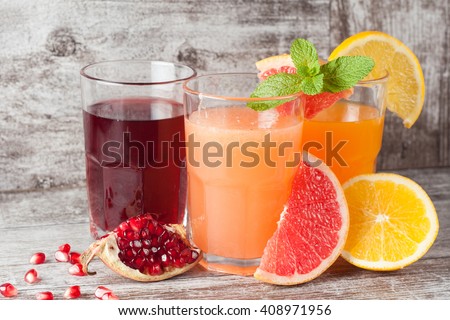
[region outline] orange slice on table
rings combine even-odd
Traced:
[[[388,74],[389,72],[387,102],[387,108],[396,114],[402,119],[405,127],[410,128],[415,122],[419,116],[422,110],[424,102],[425,90],[424,76],[419,61],[413,52],[404,44],[399,40],[385,33],[376,31],[366,31],[354,35],[343,41],[331,54],[328,60],[333,60],[341,56],[361,55],[373,57],[375,63],[375,67],[366,79],[372,79],[381,77],[385,75],[387,70]]]
[[[439,227],[438,218],[432,202],[427,194],[417,183],[410,179],[397,174],[378,173],[357,176],[346,182],[343,186],[349,209],[350,219],[350,226],[345,246],[341,256],[352,264],[365,269],[385,271],[400,269],[409,265],[421,258],[432,245],[436,238]]]

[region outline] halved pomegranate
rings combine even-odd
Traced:
[[[88,264],[96,255],[109,267],[117,273],[125,277],[139,281],[147,282],[164,280],[188,271],[200,261],[202,256],[200,249],[191,246],[187,239],[184,226],[176,224],[162,224],[155,220],[151,214],[144,214],[130,219],[120,224],[116,229],[95,242],[79,257],[84,273],[93,274],[88,272]]]

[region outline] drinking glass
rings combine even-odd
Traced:
[[[96,239],[116,227],[123,221],[138,214],[150,212],[155,214],[162,223],[179,223],[183,221],[186,202],[186,185],[183,108],[182,101],[182,82],[194,76],[196,72],[190,67],[173,63],[157,61],[105,61],[88,65],[81,70],[81,84],[85,145],[86,174],[91,233]]]
[[[301,157],[301,138],[303,119],[303,97],[299,94],[284,97],[264,98],[248,98],[259,82],[256,74],[240,73],[202,75],[184,83],[185,122],[188,180],[188,233],[190,240],[204,252],[204,257],[200,264],[211,270],[244,275],[253,273],[258,265],[267,241],[273,234],[291,190],[291,185]],[[263,103],[284,102],[279,107],[263,111],[256,111],[248,107],[247,103]]]
[[[374,80],[361,81],[353,87],[353,92],[348,98],[340,100],[332,106],[320,112],[313,119],[305,119],[303,134],[303,148],[307,151],[324,161],[336,175],[341,183],[357,175],[375,172],[377,155],[381,149],[386,103],[388,73],[382,77]]]

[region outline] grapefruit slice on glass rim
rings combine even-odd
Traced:
[[[291,194],[280,217],[277,229],[267,243],[259,266],[254,274],[255,279],[278,285],[294,285],[309,281],[317,277],[330,267],[340,255],[345,243],[349,227],[349,214],[347,204],[342,187],[333,172],[322,161],[306,152],[303,152],[303,161],[300,165],[294,178]]]
[[[333,105],[334,103],[343,98],[348,98],[353,93],[353,89],[349,89],[336,93],[325,92],[314,95],[305,95],[305,118],[311,119],[321,111]],[[296,69],[289,54],[282,54],[279,55],[268,57],[255,63],[256,66],[259,71],[258,75],[259,79],[264,80],[270,76],[279,73],[296,73]],[[320,64],[324,64],[325,60],[319,59]]]

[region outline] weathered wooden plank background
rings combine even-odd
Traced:
[[[450,13],[448,0],[401,1],[337,0],[298,1],[294,0],[227,1],[211,0],[188,1],[182,0],[159,1],[93,0],[42,0],[36,1],[14,0],[0,0],[0,191],[14,191],[84,184],[83,138],[80,107],[79,68],[88,63],[108,59],[157,59],[183,62],[194,67],[201,73],[217,71],[252,71],[254,61],[266,56],[288,51],[291,40],[297,37],[307,37],[317,45],[321,56],[326,57],[337,44],[351,34],[368,29],[385,31],[403,40],[418,56],[424,69],[427,87],[426,106],[418,123],[410,130],[403,129],[400,121],[389,115],[386,120],[384,143],[379,165],[383,169],[450,165],[449,112],[449,21]]]

